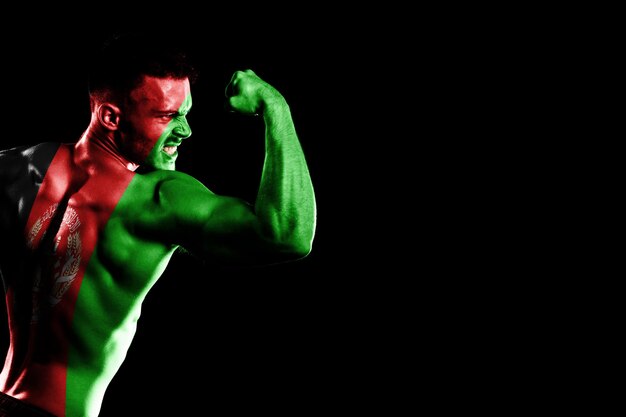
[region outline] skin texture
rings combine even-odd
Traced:
[[[154,168],[174,171],[177,154],[177,148],[172,156],[162,149],[167,146],[179,147],[183,140],[191,136],[191,130],[186,118],[191,108],[192,104],[189,82],[178,82],[171,80],[165,82],[153,77],[146,77],[144,83],[139,90],[134,91],[130,98],[129,130],[121,133],[121,141],[135,147],[138,160],[144,160],[146,164]],[[183,103],[179,102],[181,97],[184,97]],[[144,154],[149,150],[149,154]]]
[[[225,90],[231,111],[261,115],[265,124],[265,160],[257,197],[253,204],[234,197],[216,195],[191,176],[174,170],[177,148],[192,133],[186,119],[192,105],[189,80],[146,76],[123,103],[97,102],[92,111],[91,123],[78,143],[60,145],[54,153],[50,146],[0,152],[0,206],[0,229],[9,236],[14,236],[18,245],[0,260],[6,290],[11,342],[0,380],[0,391],[59,416],[98,416],[107,386],[121,365],[135,333],[144,298],[165,269],[175,250],[181,246],[201,257],[222,262],[255,265],[292,261],[309,255],[315,230],[315,201],[313,187],[287,103],[280,93],[249,70],[236,72]],[[134,172],[141,163],[153,168],[146,175]],[[23,203],[36,194],[31,207]],[[39,172],[41,177],[23,175],[27,172]]]

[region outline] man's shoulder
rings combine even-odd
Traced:
[[[194,177],[186,173],[178,171],[160,170],[157,170],[146,173],[144,173],[138,176],[138,180],[156,187],[161,187],[165,186],[170,187],[181,187],[198,186],[206,188],[201,182]]]
[[[22,145],[0,150],[0,157],[4,157],[7,158],[12,157],[19,156],[27,158],[37,157],[43,154],[47,155],[54,154],[62,144],[58,142],[44,142],[31,145]]]
[[[34,145],[26,145],[0,150],[0,172],[6,176],[12,173],[20,173],[25,169],[40,171],[45,171],[59,148],[60,143],[50,142],[45,142]]]
[[[168,222],[177,217],[186,216],[190,210],[195,210],[199,207],[205,206],[214,198],[214,194],[199,181],[189,174],[177,171],[158,170],[136,174],[129,185],[124,196],[116,208],[116,215],[125,217],[126,222],[133,221],[136,227],[158,227],[163,226],[162,222]]]
[[[131,193],[136,197],[138,193],[149,198],[150,202],[159,204],[173,199],[179,201],[186,198],[190,198],[213,194],[206,186],[197,179],[186,173],[178,171],[158,170],[147,172],[136,175],[130,187],[132,189]]]

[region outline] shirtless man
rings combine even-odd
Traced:
[[[5,290],[11,342],[0,378],[0,415],[98,416],[106,389],[122,363],[134,336],[143,301],[179,246],[201,257],[251,265],[293,261],[309,255],[314,235],[316,214],[314,190],[285,97],[250,70],[235,72],[225,91],[232,111],[261,116],[265,123],[265,159],[256,201],[252,205],[238,198],[216,195],[191,176],[174,170],[179,147],[192,133],[185,117],[193,107],[190,89],[191,70],[179,55],[141,37],[122,37],[103,51],[90,78],[91,122],[78,142],[73,144],[44,143],[31,147],[0,151],[0,266]]]

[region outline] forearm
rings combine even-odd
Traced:
[[[297,136],[289,107],[282,97],[276,97],[265,102],[263,113],[265,124],[265,158],[258,195],[254,206],[264,234],[279,243],[293,247],[298,253],[309,253],[315,230],[316,214],[316,205],[314,191],[305,157]]]

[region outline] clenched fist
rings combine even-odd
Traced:
[[[227,106],[229,110],[239,112],[243,114],[252,114],[257,115],[263,112],[265,105],[269,102],[276,100],[283,100],[282,95],[273,87],[257,76],[252,70],[248,70],[235,72],[226,88],[225,93],[227,100]]]

